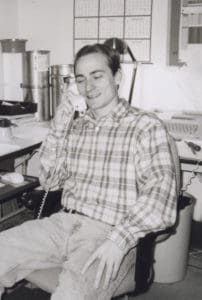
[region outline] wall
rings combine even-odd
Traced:
[[[18,37],[18,0],[0,0],[0,39],[14,38]]]
[[[14,38],[18,37],[18,0],[0,0],[0,39]],[[3,79],[3,70],[2,55],[0,50],[0,98],[4,97],[3,96],[3,89],[2,85]],[[0,45],[0,49],[1,51],[1,47]]]
[[[143,66],[145,65],[140,65],[138,70],[139,74],[137,77],[135,88],[135,92],[133,100],[133,104],[146,109],[170,110],[187,111],[196,111],[202,113],[202,103],[201,99],[202,91],[202,64],[195,66],[188,62],[187,66],[179,67],[172,67],[155,65]],[[197,51],[198,58],[200,54]]]
[[[26,0],[19,0],[19,19],[18,19],[20,35],[27,39],[28,39],[27,46],[27,50],[50,50],[50,57],[51,65],[58,64],[62,64],[71,63],[73,58],[72,54],[73,52],[73,45],[72,41],[73,29],[73,0]]]

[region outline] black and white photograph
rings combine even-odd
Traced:
[[[0,0],[0,300],[202,300],[202,0]]]

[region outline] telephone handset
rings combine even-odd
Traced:
[[[72,79],[68,85],[66,90],[67,92],[70,91],[72,92],[72,99],[70,100],[73,105],[75,112],[78,112],[79,116],[82,116],[87,108],[85,101],[85,100],[79,93],[77,88],[76,83],[74,79]],[[49,187],[48,187],[46,192],[44,193],[37,217],[37,219],[40,219],[46,200],[48,194],[55,174],[56,168],[55,166],[55,168],[51,175]],[[60,157],[61,153],[65,140],[67,132],[69,128],[70,124],[68,121],[65,127],[64,134],[62,140],[62,145],[61,150],[57,155],[57,157]],[[72,120],[69,122],[72,122],[74,118],[74,114],[72,117]],[[56,166],[56,162],[55,165]]]
[[[79,112],[81,115],[85,112],[87,108],[85,99],[84,97],[80,95],[79,91],[78,91],[76,83],[75,78],[74,76],[70,76],[69,81],[64,89],[64,94],[67,90],[67,94],[69,92],[73,93],[71,94],[71,98],[70,100],[73,106],[75,111]]]

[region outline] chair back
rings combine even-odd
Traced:
[[[178,152],[176,144],[173,137],[169,135],[168,136],[169,143],[171,155],[172,156],[173,164],[175,168],[176,184],[176,188],[177,196],[179,195],[181,188],[182,185],[181,176],[180,161]]]

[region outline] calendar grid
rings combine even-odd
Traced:
[[[106,39],[115,37],[122,39],[128,44],[137,60],[141,62],[150,63],[151,61],[151,49],[152,27],[152,4],[153,0],[74,0],[74,39],[73,44],[74,50],[74,54],[84,45],[98,42],[103,43]],[[129,61],[130,57],[125,56],[125,60]]]

